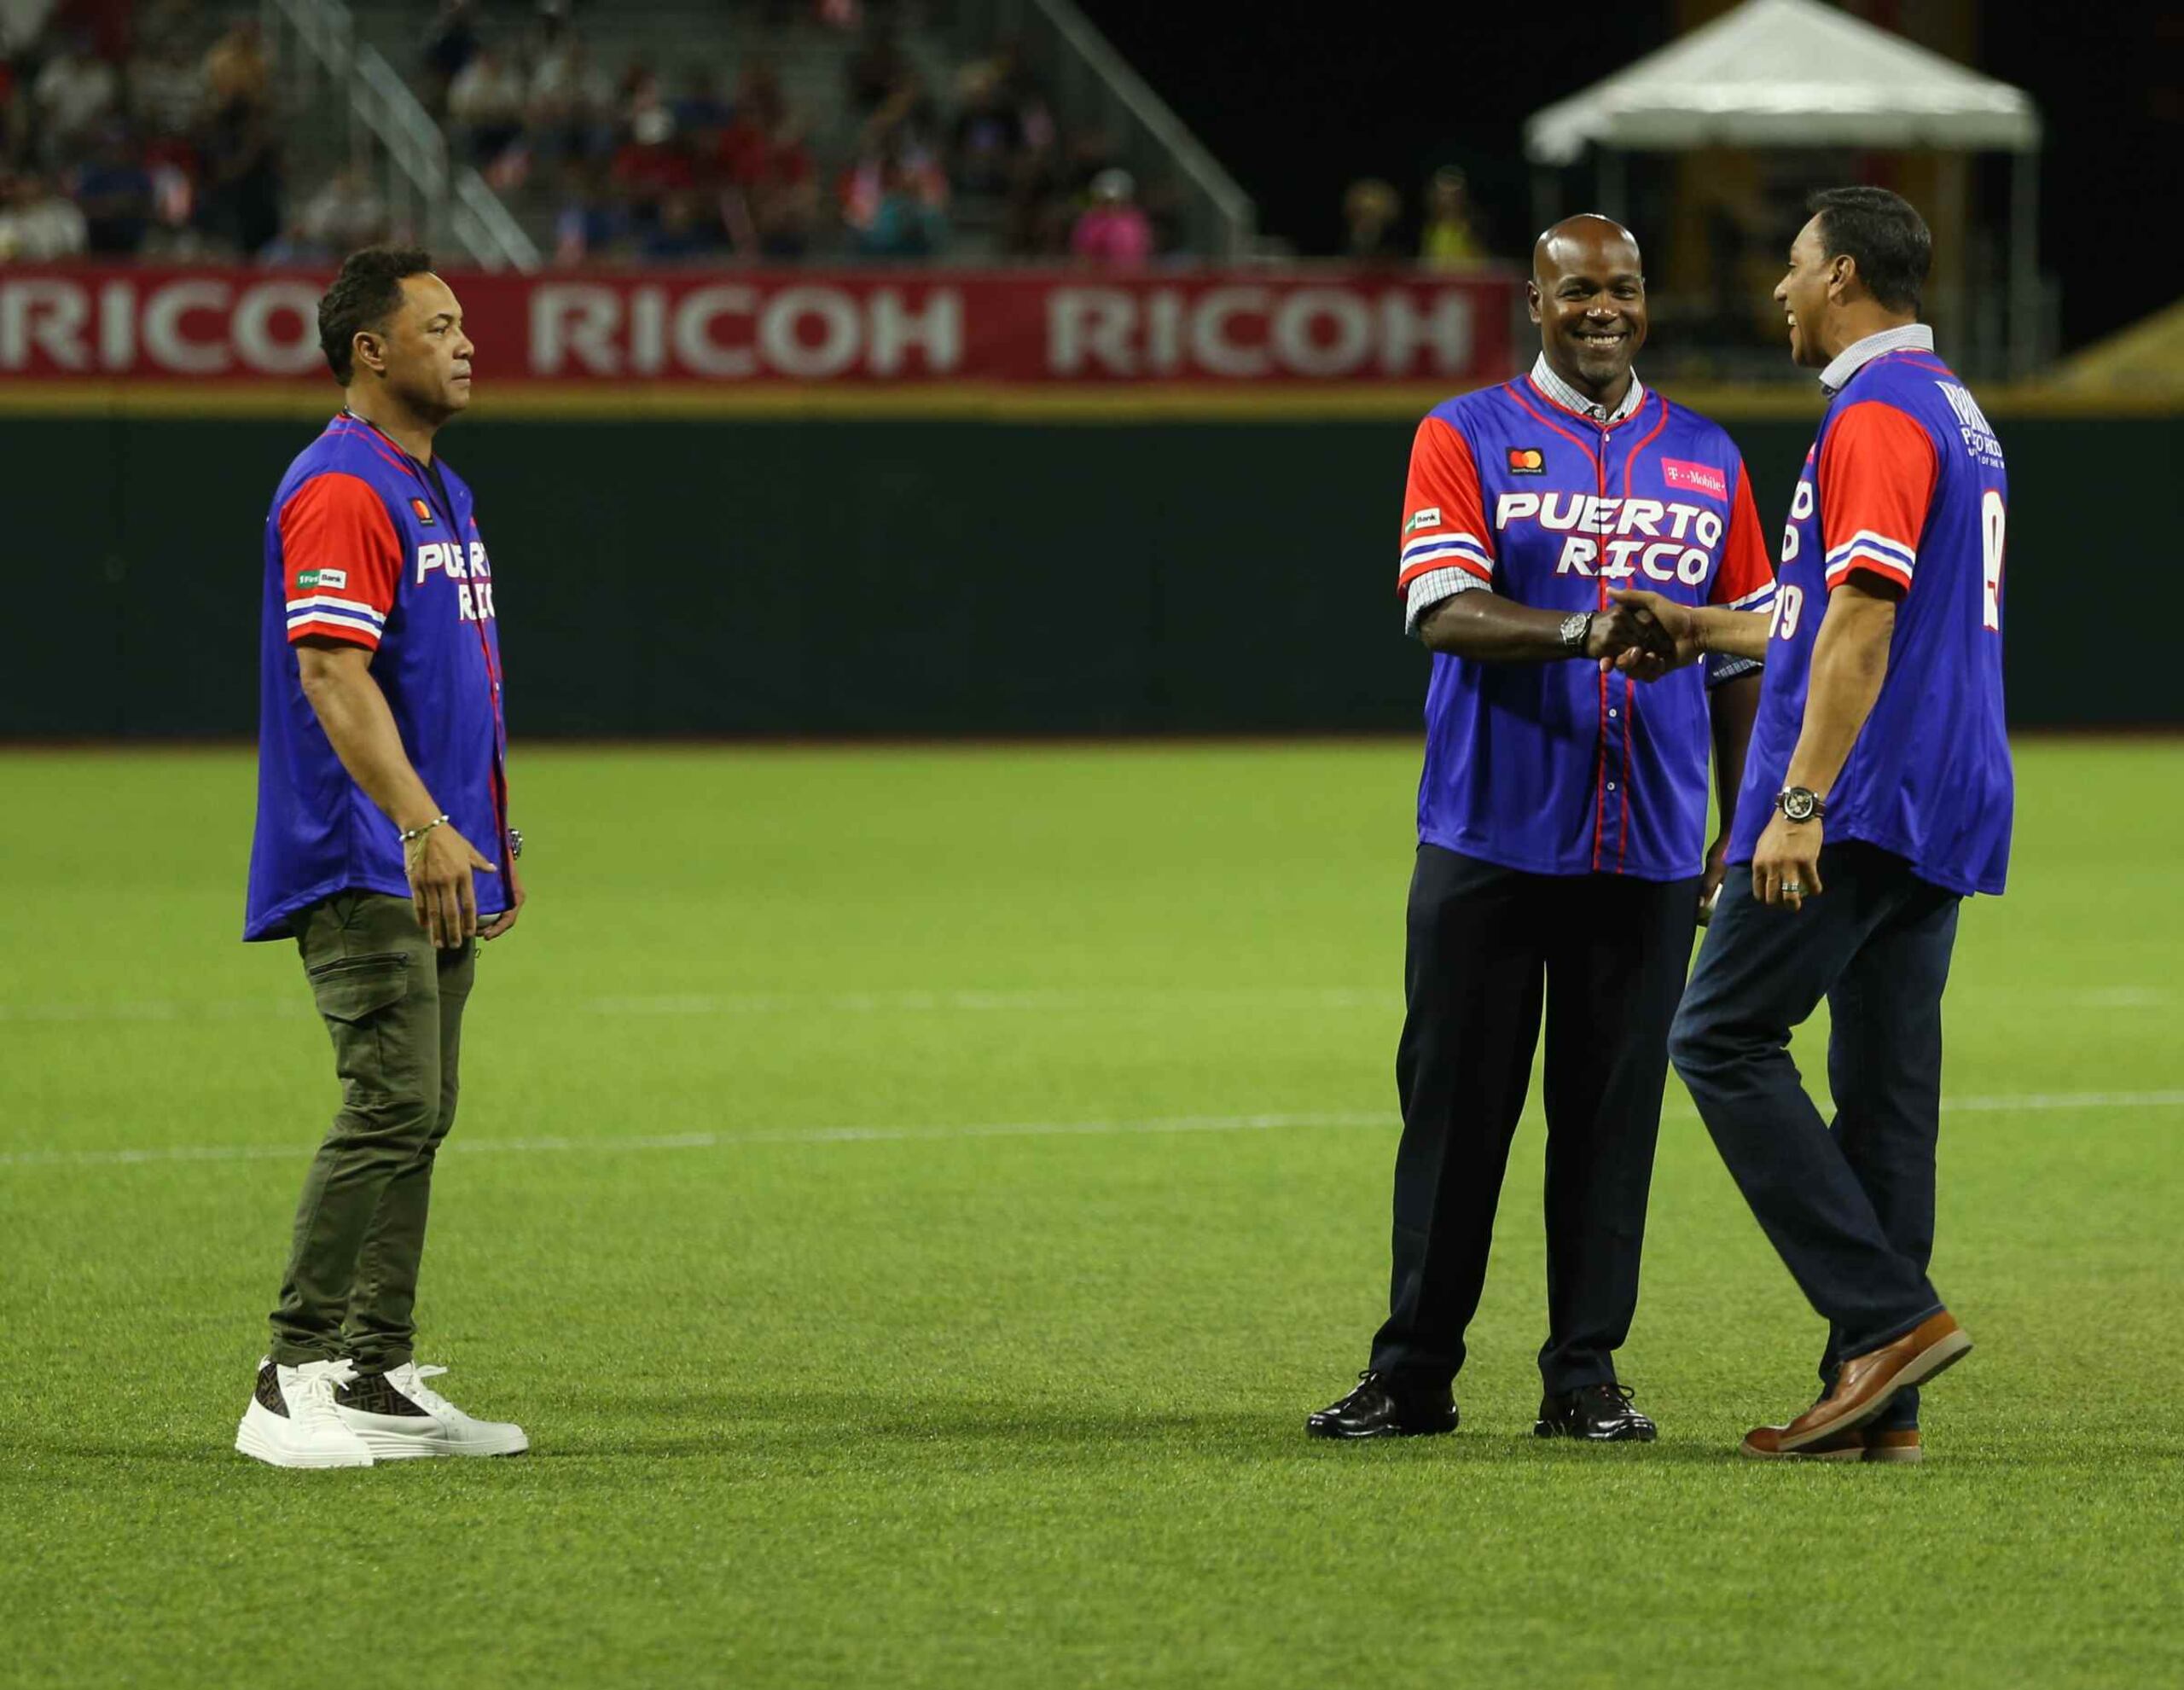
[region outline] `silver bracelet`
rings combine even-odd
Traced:
[[[402,829],[399,833],[400,842],[405,845],[421,839],[435,828],[450,822],[450,816],[441,814],[427,822],[413,828]]]

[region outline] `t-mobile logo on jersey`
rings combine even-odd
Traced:
[[[459,619],[468,623],[494,619],[490,566],[483,543],[473,541],[466,548],[459,542],[432,543],[418,548],[415,562],[415,583],[421,587],[432,572],[438,570],[456,584]]]

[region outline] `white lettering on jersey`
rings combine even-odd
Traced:
[[[1974,397],[1963,386],[1949,381],[1937,381],[1937,385],[1956,418],[1967,454],[1986,467],[2002,468],[2001,446]]]

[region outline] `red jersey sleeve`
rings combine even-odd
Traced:
[[[380,495],[365,481],[350,474],[328,472],[305,481],[280,509],[279,520],[283,559],[288,637],[292,643],[309,636],[329,638],[376,650],[394,600],[401,569],[401,543]]]
[[[1490,584],[1494,578],[1495,562],[1475,462],[1467,442],[1453,427],[1439,417],[1429,416],[1420,423],[1414,438],[1407,483],[1399,558],[1398,593],[1406,592],[1414,580],[1436,571],[1457,568]]]
[[[1721,556],[1707,602],[1749,612],[1769,608],[1774,595],[1774,573],[1745,466],[1739,456],[1734,466],[1736,489]]]
[[[1914,581],[1919,540],[1924,530],[1939,468],[1936,449],[1926,429],[1906,412],[1880,401],[1867,401],[1850,405],[1833,423],[1819,459],[1820,504],[1819,526],[1825,555],[1824,584],[1831,592],[1855,571],[1868,571],[1908,591]]]

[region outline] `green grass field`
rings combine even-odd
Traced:
[[[456,1401],[527,1425],[529,1458],[311,1474],[265,1470],[232,1453],[299,1178],[334,1089],[292,950],[236,943],[253,780],[246,753],[0,754],[0,1681],[230,1685],[296,1675],[468,1684],[1785,1686],[1840,1682],[2136,1686],[2184,1681],[2184,1281],[2180,861],[2184,744],[2053,741],[2024,746],[2013,894],[1966,910],[1951,994],[1938,1281],[1981,1347],[1930,1394],[1921,1469],[1757,1466],[1732,1453],[1745,1426],[1802,1404],[1820,1334],[1671,1083],[1640,1320],[1622,1366],[1664,1430],[1655,1446],[1576,1449],[1531,1438],[1542,1313],[1537,1116],[1519,1139],[1455,1437],[1357,1448],[1308,1443],[1301,1418],[1346,1386],[1383,1303],[1398,967],[1414,751],[1400,744],[1115,749],[530,751],[514,771],[534,902],[518,931],[484,958],[466,1046],[464,1114],[439,1175],[421,1345]]]

